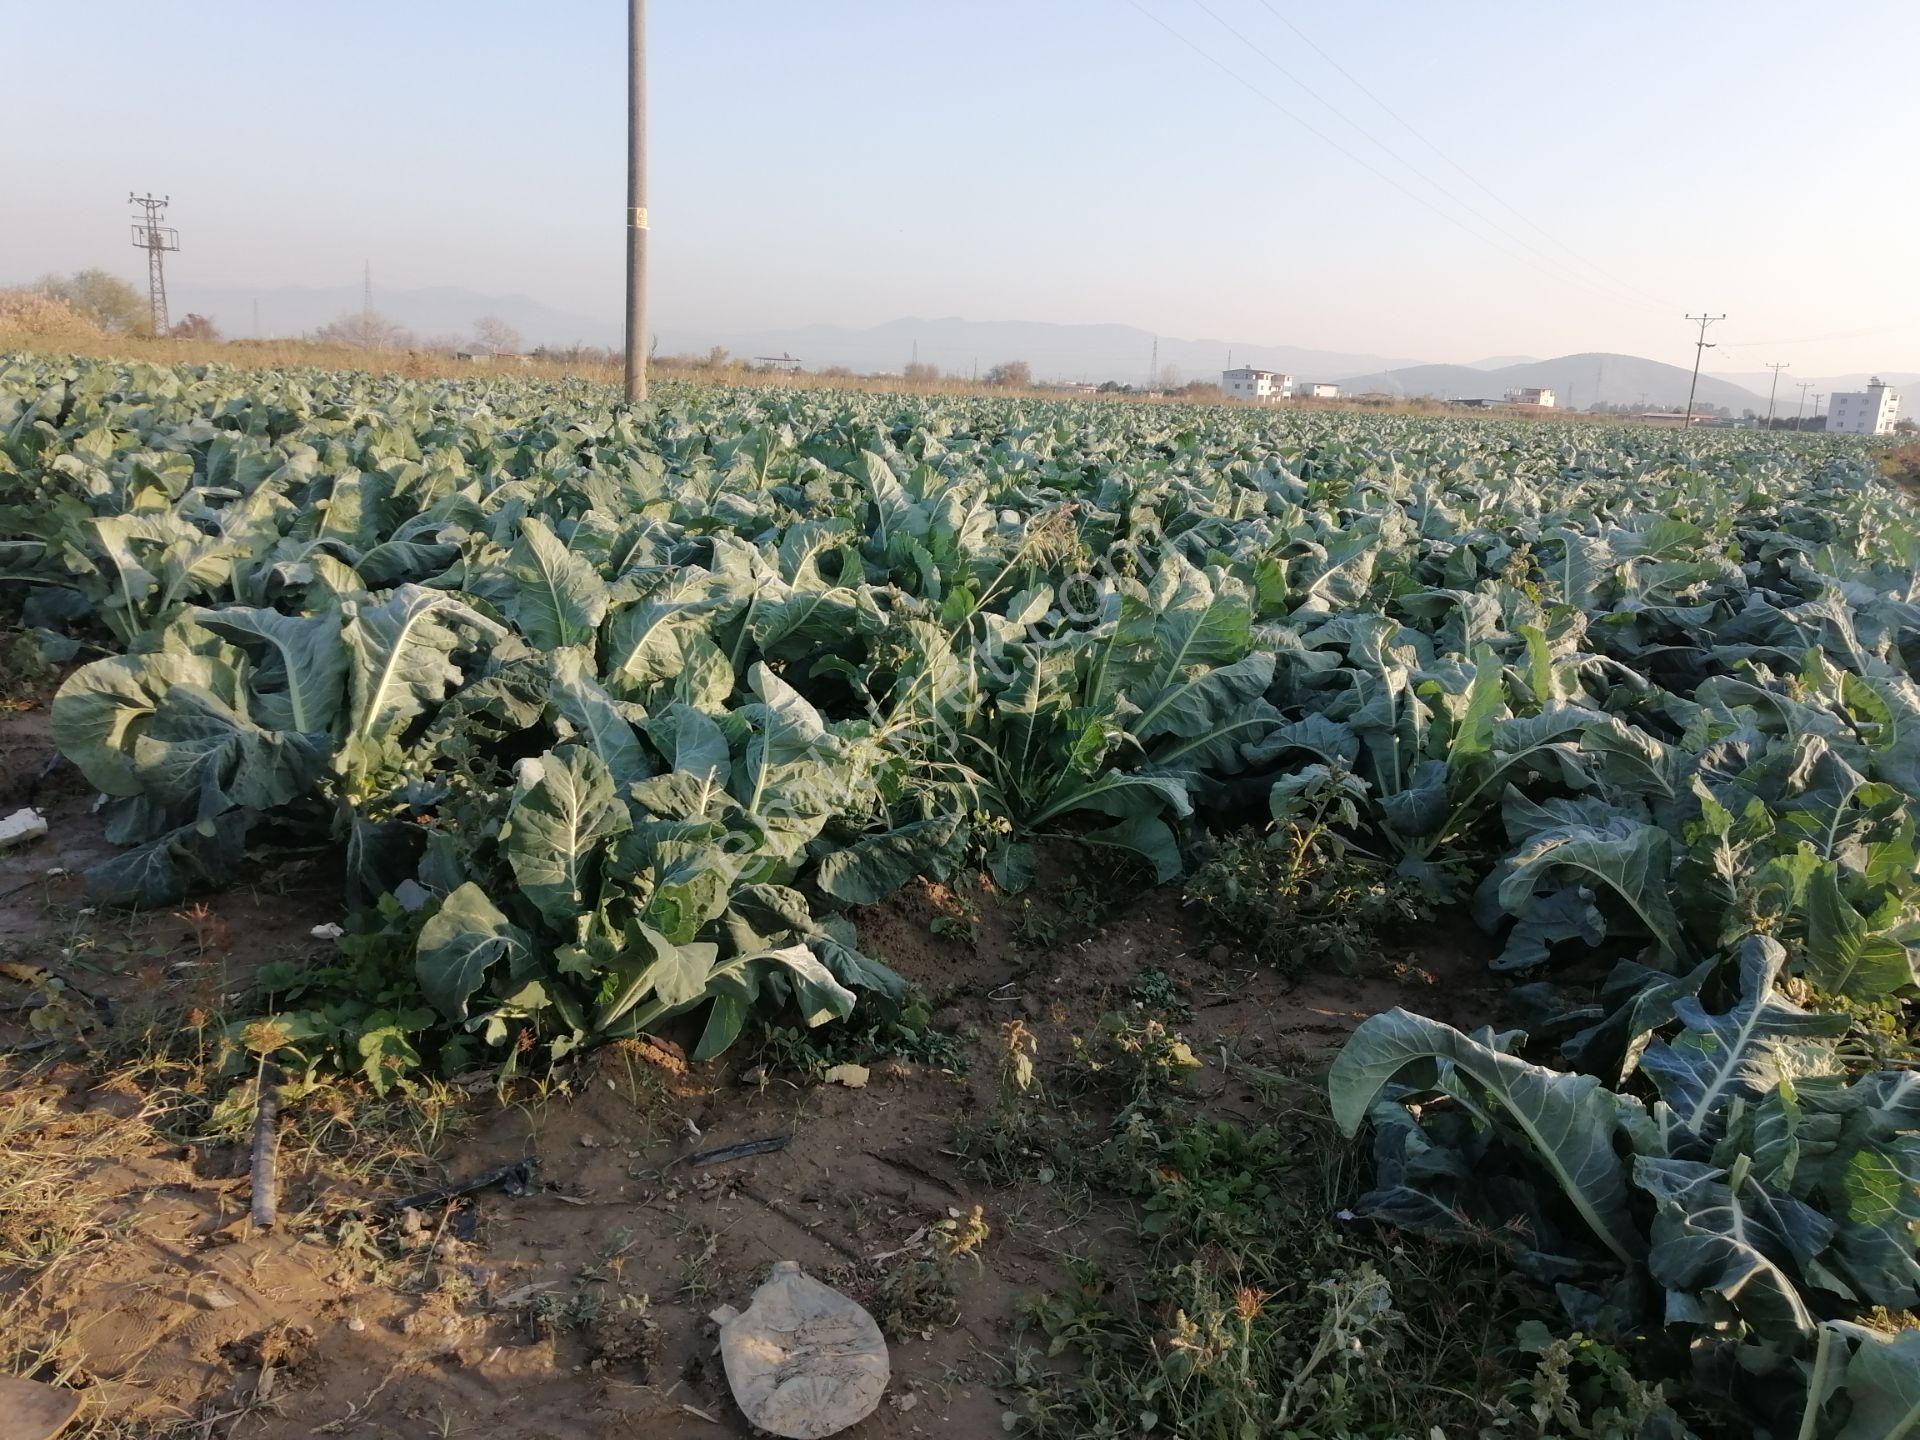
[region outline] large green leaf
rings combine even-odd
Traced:
[[[549,659],[553,680],[548,693],[555,707],[605,765],[615,785],[622,788],[653,773],[633,727],[611,695],[602,687],[593,671],[590,652],[578,648],[556,651]]]
[[[150,721],[166,691],[178,683],[199,686],[231,706],[239,702],[240,673],[215,656],[163,651],[155,653],[113,657],[88,663],[73,672],[62,685],[53,702],[49,726],[55,743],[97,789],[109,796],[141,796],[147,789],[133,758],[133,746]]]
[[[1663,956],[1676,960],[1688,953],[1670,893],[1671,843],[1668,833],[1650,825],[1621,821],[1602,828],[1589,825],[1560,826],[1535,834],[1512,858],[1512,868],[1498,889],[1500,904],[1509,914],[1524,916],[1551,871],[1571,871],[1608,889],[1624,901],[1657,944]]]
[[[543,521],[529,515],[521,521],[519,537],[508,558],[507,573],[514,587],[507,609],[518,631],[537,649],[548,650],[591,643],[610,602],[606,584],[588,560],[569,550]]]
[[[950,815],[910,823],[888,831],[863,836],[847,848],[834,851],[821,860],[816,877],[821,889],[835,898],[854,905],[875,904],[952,852],[960,830],[960,816]]]
[[[1857,1345],[1845,1368],[1843,1381],[1849,1407],[1848,1418],[1833,1440],[1910,1440],[1920,1432],[1920,1330],[1905,1328],[1892,1335],[1847,1322],[1828,1321],[1828,1328]]]
[[[1828,994],[1869,1001],[1879,1000],[1911,990],[1919,981],[1908,945],[1892,930],[1876,930],[1842,893],[1838,866],[1825,861],[1811,877],[1806,891],[1807,939],[1800,968],[1810,981]]]
[[[1500,1119],[1523,1139],[1527,1150],[1550,1174],[1602,1243],[1623,1261],[1632,1263],[1646,1248],[1628,1210],[1625,1170],[1612,1145],[1619,1099],[1594,1076],[1558,1073],[1526,1062],[1473,1039],[1444,1024],[1397,1008],[1364,1021],[1341,1049],[1328,1074],[1329,1095],[1334,1117],[1344,1133],[1354,1135],[1385,1086],[1396,1081],[1418,1091],[1437,1090],[1477,1105],[1497,1107]]]
[[[1808,1012],[1778,996],[1773,987],[1786,958],[1782,947],[1769,937],[1752,936],[1740,946],[1737,968],[1741,998],[1731,1011],[1715,1016],[1693,995],[1674,996],[1671,1010],[1686,1028],[1670,1041],[1655,1037],[1644,1050],[1639,1063],[1689,1132],[1712,1135],[1723,1125],[1725,1108],[1736,1098],[1754,1100],[1774,1090],[1782,1079],[1826,1072],[1835,1067],[1831,1038],[1845,1033],[1849,1023],[1846,1015]]]
[[[327,736],[274,731],[257,725],[211,690],[192,684],[175,684],[162,695],[148,723],[132,741],[133,766],[144,792],[168,809],[205,820],[233,808],[269,809],[307,793],[321,774],[331,747]]]
[[[1635,1159],[1632,1179],[1657,1202],[1647,1265],[1653,1277],[1671,1291],[1669,1318],[1707,1321],[1717,1317],[1696,1313],[1698,1291],[1713,1292],[1762,1335],[1774,1338],[1811,1336],[1815,1324],[1796,1283],[1796,1274],[1812,1265],[1831,1242],[1835,1230],[1830,1220],[1798,1201],[1768,1191],[1751,1178],[1693,1161],[1642,1156]]]
[[[507,857],[523,893],[557,929],[571,930],[592,907],[599,858],[604,842],[627,831],[632,823],[616,792],[608,767],[593,750],[568,744],[522,764],[522,782],[513,799],[503,834]]]
[[[472,638],[497,639],[506,632],[462,601],[443,593],[403,584],[384,601],[347,604],[343,636],[352,656],[349,741],[376,740],[395,733],[441,699],[464,678],[452,655]]]
[[[330,609],[311,615],[291,616],[270,610],[231,605],[217,610],[203,609],[192,612],[194,622],[247,652],[255,662],[249,680],[253,714],[269,729],[316,733],[330,730],[343,705],[350,656],[342,643],[340,615]]]
[[[426,998],[443,1017],[453,1022],[466,1018],[469,1000],[482,983],[490,967],[501,961],[515,963],[529,955],[530,942],[526,934],[508,921],[476,883],[467,882],[452,892],[422,928],[416,946],[415,970]]]

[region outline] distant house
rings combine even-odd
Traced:
[[[1240,367],[1222,371],[1221,386],[1228,398],[1264,403],[1286,398],[1293,392],[1293,377],[1287,373],[1250,367]]]
[[[1556,404],[1555,392],[1551,388],[1543,387],[1526,387],[1513,389],[1506,392],[1506,402],[1512,404],[1527,405],[1542,408],[1553,408]]]
[[[1340,390],[1337,384],[1322,382],[1307,382],[1296,387],[1294,393],[1300,398],[1323,399],[1335,399],[1340,397]]]
[[[455,359],[478,365],[500,364],[507,365],[514,364],[529,365],[535,362],[533,355],[486,351],[463,351],[455,351]]]
[[[1868,388],[1862,392],[1839,392],[1831,395],[1825,429],[1830,432],[1870,435],[1891,434],[1898,420],[1899,396],[1893,388],[1876,376],[1871,379]]]

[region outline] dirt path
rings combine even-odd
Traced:
[[[1059,1284],[1069,1259],[1108,1252],[1134,1235],[1094,1198],[1031,1182],[998,1189],[970,1176],[955,1148],[955,1132],[993,1103],[1004,1024],[1018,1017],[1036,1036],[1044,1069],[1127,999],[1143,970],[1163,971],[1192,1010],[1182,1029],[1200,1058],[1299,1065],[1372,1011],[1407,1000],[1443,1017],[1485,1014],[1485,961],[1473,946],[1440,941],[1366,979],[1321,976],[1294,986],[1206,941],[1169,891],[1148,891],[1086,930],[1029,903],[922,883],[859,918],[863,944],[934,998],[937,1024],[959,1036],[957,1066],[883,1062],[859,1090],[764,1066],[751,1052],[690,1066],[666,1048],[632,1043],[595,1053],[555,1089],[502,1106],[487,1086],[426,1118],[392,1105],[373,1113],[322,1092],[308,1099],[307,1136],[283,1161],[280,1228],[262,1233],[248,1224],[244,1147],[183,1136],[167,1088],[187,1081],[157,1063],[15,1052],[0,1103],[0,1187],[29,1201],[0,1226],[0,1329],[11,1368],[85,1388],[88,1422],[100,1436],[179,1428],[181,1435],[598,1437],[618,1428],[664,1440],[750,1434],[728,1395],[707,1313],[720,1303],[742,1304],[775,1261],[789,1258],[860,1298],[894,1328],[889,1399],[852,1437],[999,1435],[1004,1372],[1018,1296]],[[5,958],[48,964],[113,1007],[117,1028],[144,1014],[219,1007],[260,964],[314,954],[310,926],[337,918],[337,892],[310,868],[257,877],[175,914],[132,918],[86,914],[76,873],[104,850],[80,785],[56,772],[33,793],[53,822],[49,839],[5,857],[0,939]],[[390,1218],[380,1208],[420,1176],[471,1176],[527,1158],[537,1161],[532,1188]],[[19,805],[47,764],[43,711],[0,718],[0,806]],[[1206,1063],[1193,1080],[1212,1112],[1258,1124],[1262,1102],[1226,1065]],[[944,1266],[928,1264],[942,1227],[965,1227],[977,1205],[987,1238]],[[690,1152],[785,1136],[775,1152],[696,1170]],[[0,1015],[0,1045],[32,1043],[28,1009]],[[926,1281],[950,1275],[951,1297]]]

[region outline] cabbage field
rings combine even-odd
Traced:
[[[356,984],[309,994],[299,976],[264,977],[273,1001],[240,1040],[280,1063],[357,1070],[382,1089],[415,1072],[546,1065],[607,1039],[674,1027],[704,1059],[775,1016],[816,1026],[905,1001],[903,980],[862,947],[854,915],[917,876],[982,872],[1017,894],[1051,845],[1099,846],[1150,881],[1177,881],[1211,832],[1330,814],[1348,845],[1483,927],[1509,1004],[1472,1035],[1399,1009],[1360,1024],[1326,1076],[1337,1123],[1373,1135],[1374,1179],[1353,1212],[1402,1229],[1494,1242],[1590,1336],[1664,1330],[1701,1387],[1739,1391],[1781,1436],[1896,1440],[1919,1423],[1920,1215],[1920,1077],[1913,1005],[1920,945],[1920,526],[1862,443],[1843,437],[1143,405],[662,386],[655,409],[630,413],[600,386],[506,379],[456,382],[15,358],[0,364],[0,617],[69,671],[51,708],[55,741],[94,790],[115,856],[88,876],[98,905],[166,905],[231,879],[249,859],[324,846],[344,887]]]

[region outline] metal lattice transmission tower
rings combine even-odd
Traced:
[[[179,251],[178,230],[160,224],[171,197],[137,196],[129,192],[129,203],[141,207],[144,214],[132,225],[132,245],[147,250],[149,259],[150,313],[153,332],[156,336],[164,335],[169,327],[163,256],[167,251]]]

